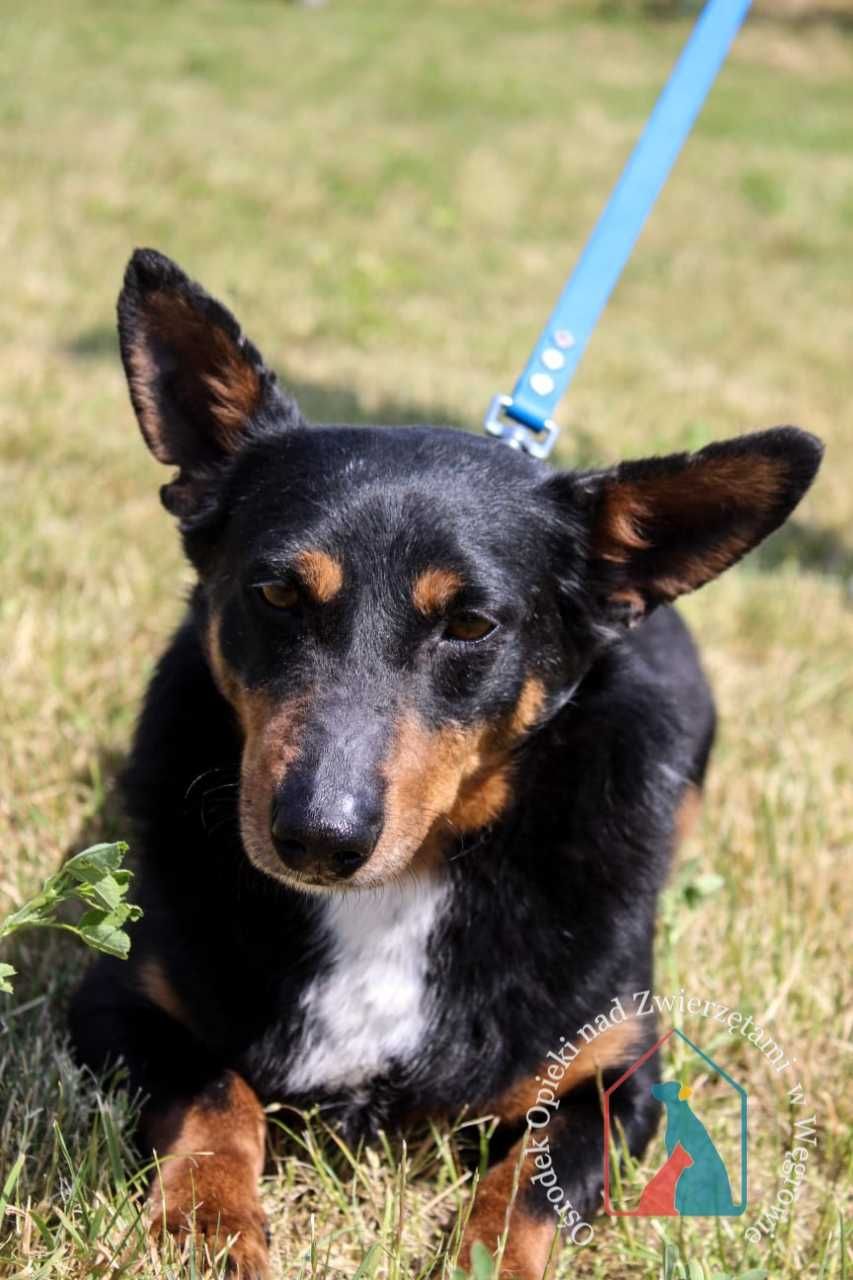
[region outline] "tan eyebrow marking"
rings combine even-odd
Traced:
[[[295,558],[295,567],[309,592],[318,603],[327,603],[335,597],[343,585],[343,569],[341,563],[323,550],[311,549],[300,552]]]
[[[454,571],[437,567],[431,567],[424,571],[415,579],[412,589],[412,598],[415,608],[425,616],[442,610],[463,585],[462,579]]]

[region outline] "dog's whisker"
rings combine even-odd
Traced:
[[[193,792],[199,783],[205,779],[213,775],[225,772],[233,774],[234,770],[233,767],[225,766],[219,766],[206,769],[194,777],[187,787],[184,796],[184,802],[188,801]]]

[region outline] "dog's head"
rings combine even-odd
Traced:
[[[822,453],[818,441],[795,428],[779,428],[682,454],[592,472],[555,474],[542,463],[488,440],[448,429],[309,427],[231,315],[167,259],[147,249],[132,256],[119,302],[120,349],[145,442],[157,459],[178,469],[162,492],[165,506],[179,519],[187,553],[198,570],[197,617],[212,674],[243,732],[240,826],[247,855],[262,871],[304,889],[375,886],[440,856],[445,840],[486,827],[511,805],[514,761],[524,743],[571,695],[603,643],[660,604],[705,584],[783,522],[813,479]]]

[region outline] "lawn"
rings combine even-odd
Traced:
[[[4,730],[0,779],[0,916],[15,908],[70,850],[126,834],[113,787],[148,673],[181,612],[188,576],[156,490],[164,478],[139,441],[117,356],[112,307],[131,247],[151,243],[173,256],[233,306],[311,415],[321,420],[454,422],[475,429],[492,393],[509,388],[687,33],[687,19],[647,16],[639,4],[585,5],[538,0],[335,0],[320,9],[261,0],[19,5],[0,0],[0,247],[5,265],[0,367],[0,641]],[[756,13],[737,46],[593,340],[564,410],[559,465],[693,446],[747,429],[795,421],[824,437],[829,452],[817,484],[788,527],[742,566],[686,603],[719,698],[722,726],[702,824],[684,848],[659,931],[659,983],[750,1012],[794,1056],[818,1137],[794,1211],[758,1246],[743,1235],[774,1199],[794,1120],[787,1085],[752,1047],[724,1035],[726,1061],[750,1094],[750,1203],[744,1219],[598,1221],[593,1245],[563,1254],[561,1276],[735,1275],[753,1267],[775,1277],[846,1275],[842,1214],[850,1185],[850,1009],[851,657],[853,651],[850,408],[853,377],[853,13],[839,4],[803,12],[781,1]],[[74,1070],[65,1047],[62,1010],[86,958],[71,940],[35,932],[4,955],[20,971],[15,994],[0,1004],[0,1275],[25,1277],[191,1276],[199,1271],[148,1252],[139,1222],[138,1171],[128,1147],[128,1103]],[[273,1157],[264,1191],[283,1277],[354,1277],[361,1259],[382,1278],[450,1274],[439,1247],[471,1190],[446,1132],[365,1153],[358,1165],[313,1123],[275,1114],[296,1136]]]

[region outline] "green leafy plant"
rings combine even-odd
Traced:
[[[124,927],[138,919],[142,913],[141,908],[125,900],[133,873],[122,865],[128,845],[118,842],[96,845],[72,857],[53,875],[46,880],[40,892],[17,910],[0,922],[0,942],[24,928],[56,928],[72,933],[93,949],[124,959],[129,954],[130,938]],[[81,902],[87,908],[78,922],[72,923],[58,918],[59,907],[70,902]],[[0,963],[0,991],[12,992],[11,977],[16,973],[12,965]]]

